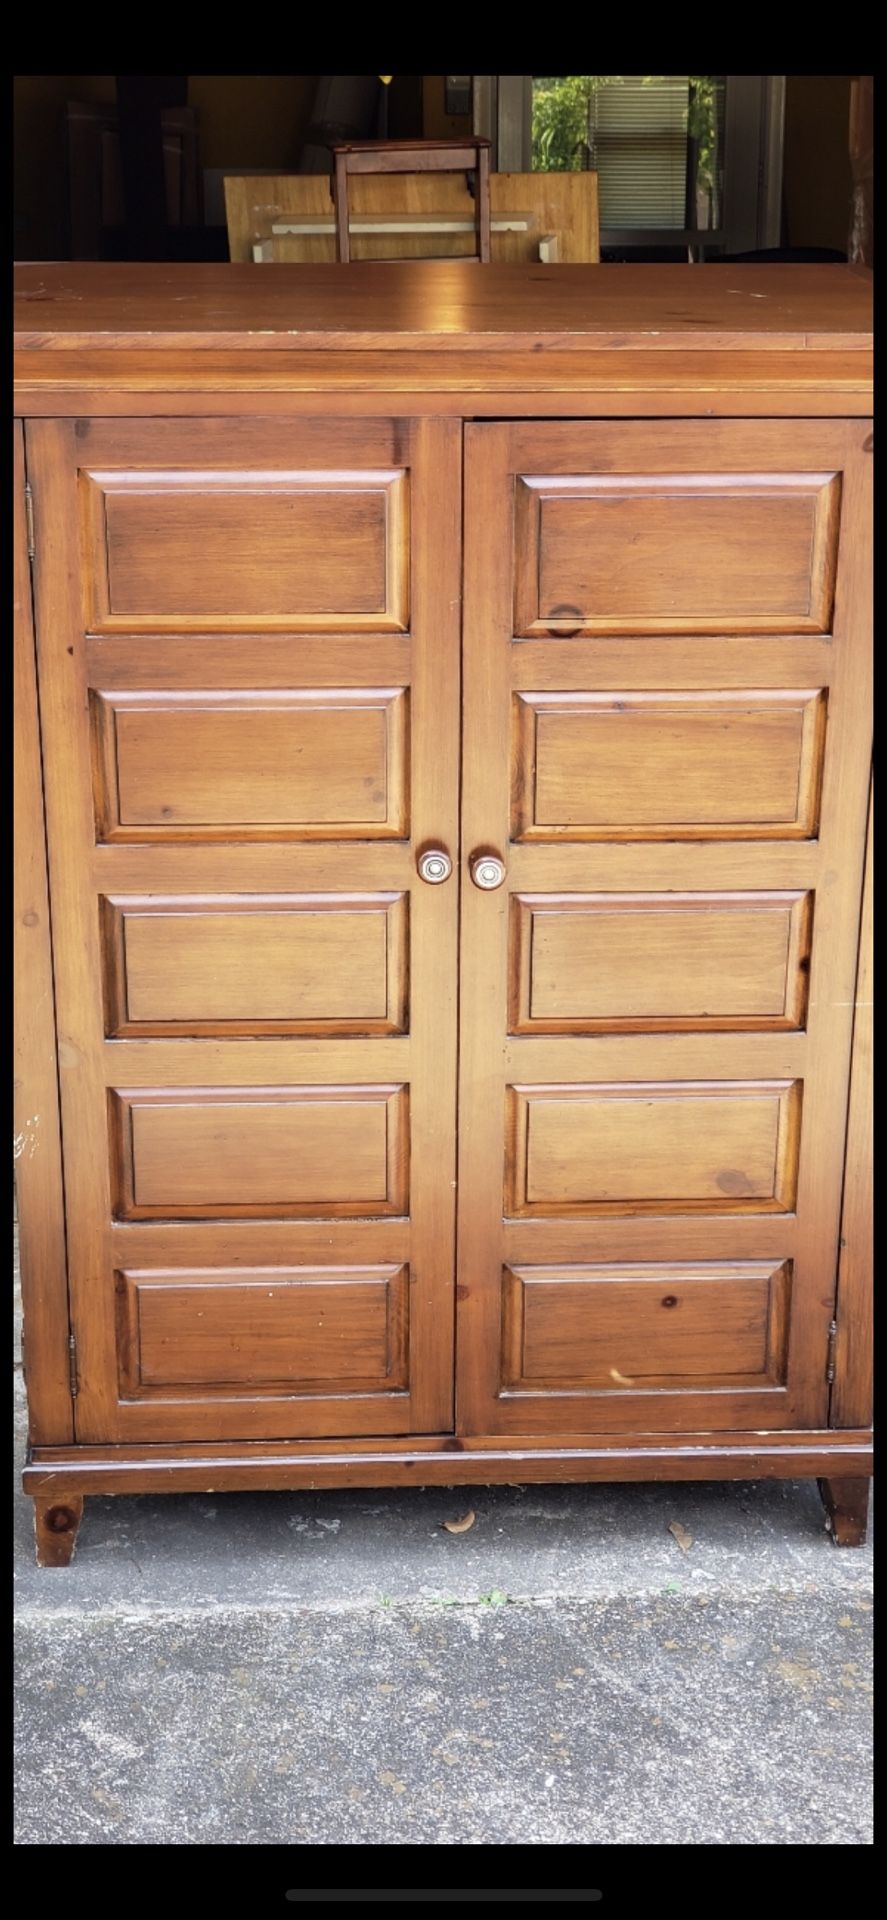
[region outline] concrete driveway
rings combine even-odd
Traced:
[[[812,1482],[717,1485],[342,1492],[88,1500],[75,1564],[65,1572],[35,1568],[29,1503],[18,1497],[18,1838],[20,1844],[724,1844],[869,1844],[869,1799],[871,1550],[833,1550]],[[474,1510],[469,1530],[451,1535],[441,1524]],[[675,1522],[690,1539],[683,1549],[669,1529]]]

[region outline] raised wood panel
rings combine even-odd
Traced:
[[[211,1390],[290,1391],[306,1393],[403,1391],[407,1383],[409,1278],[406,1266],[303,1268],[157,1269],[116,1273],[121,1392],[127,1397]]]
[[[791,1267],[790,1262],[723,1262],[561,1267],[505,1267],[503,1271],[502,1389],[508,1392],[629,1390],[780,1385],[784,1384]]]
[[[116,1176],[116,1214],[123,1219],[251,1216],[376,1216],[406,1212],[408,1201],[407,1091],[403,1087],[369,1086],[187,1088],[114,1090],[110,1094],[112,1154]]]
[[[831,624],[840,508],[840,479],[833,473],[659,473],[649,475],[620,473],[518,478],[515,497],[515,631],[517,635],[584,633],[827,632]]]
[[[406,474],[398,470],[339,472],[270,470],[180,471],[84,471],[82,478],[85,535],[89,545],[84,623],[97,632],[259,627],[404,629],[408,622],[408,511]]]
[[[407,833],[407,694],[402,688],[247,692],[92,693],[98,839],[109,841],[256,838],[270,839],[395,838]]]
[[[407,899],[402,893],[382,895],[337,895],[107,898],[103,901],[106,1029],[110,1036],[246,1034],[379,1034],[404,1032],[407,1024]]]
[[[804,1026],[813,902],[808,892],[559,895],[554,893],[512,896],[509,1029],[514,1034],[760,1030],[798,1029]]]
[[[801,1088],[797,1082],[725,1082],[511,1087],[508,1091],[506,1209],[511,1215],[640,1212],[785,1212],[793,1206],[797,1177]]]
[[[743,693],[525,693],[514,696],[513,837],[525,840],[752,839],[812,837],[817,830],[825,731],[825,696],[821,691],[772,691]]]

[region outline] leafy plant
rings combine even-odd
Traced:
[[[543,171],[568,171],[581,169],[588,165],[590,109],[594,91],[601,86],[621,83],[621,77],[572,76],[559,78],[534,78],[532,110],[532,168]]]
[[[593,100],[598,89],[624,85],[624,76],[572,76],[568,77],[534,77],[532,105],[532,168],[543,171],[570,171],[586,169],[591,163],[591,121]],[[696,185],[715,197],[717,190],[717,80],[711,76],[690,76],[687,133],[696,146]],[[669,76],[642,76],[643,86],[654,87],[665,84]]]

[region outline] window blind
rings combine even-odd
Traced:
[[[690,86],[689,77],[668,76],[655,85],[634,76],[594,89],[590,101],[589,134],[592,167],[597,171],[601,225],[605,227],[682,229],[686,223],[688,143],[687,132]]]
[[[726,83],[724,76],[640,76],[532,78],[532,166],[546,170],[593,168],[597,172],[602,229],[674,234],[686,230],[715,230],[721,223]]]

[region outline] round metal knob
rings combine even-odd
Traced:
[[[429,849],[418,859],[418,871],[422,879],[430,884],[436,885],[445,882],[452,874],[452,861],[443,849]]]
[[[494,855],[478,855],[471,860],[471,877],[475,885],[482,890],[493,890],[499,887],[505,879],[506,870],[504,861]]]

